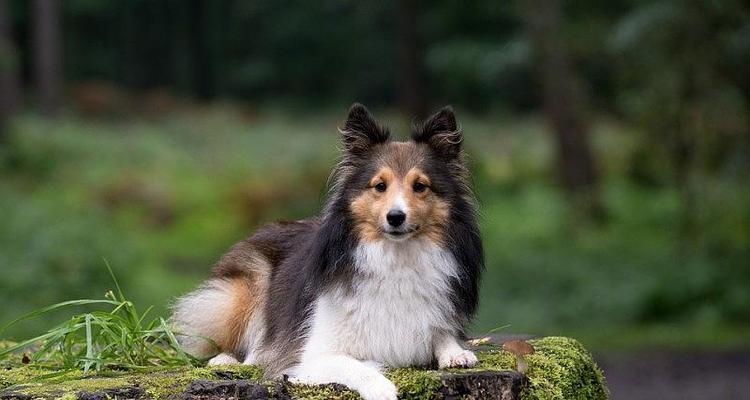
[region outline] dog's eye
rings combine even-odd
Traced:
[[[420,193],[425,191],[427,187],[426,185],[420,182],[416,182],[413,184],[413,188],[414,192]]]
[[[379,192],[385,192],[387,187],[385,183],[381,182],[377,184],[373,187]]]

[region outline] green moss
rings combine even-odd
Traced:
[[[115,388],[119,388],[137,385],[145,389],[150,396],[155,399],[162,399],[173,393],[182,391],[193,381],[199,379],[215,380],[228,378],[235,379],[261,380],[263,372],[260,368],[253,366],[230,366],[198,368],[186,367],[177,369],[161,370],[157,369],[145,372],[117,373],[113,372],[96,375],[86,375],[78,371],[72,371],[50,377],[50,371],[27,366],[23,366],[9,370],[0,371],[0,387],[26,394],[42,396],[57,393],[63,394],[76,393],[81,391],[92,392]]]
[[[0,371],[0,389],[12,390],[34,396],[63,398],[72,396],[81,391],[91,392],[137,385],[145,390],[155,400],[164,399],[175,393],[181,392],[194,380],[246,379],[256,381],[262,381],[262,369],[252,366],[230,366],[195,368],[189,367],[138,372],[111,372],[104,374],[86,375],[78,370],[50,377],[50,371],[26,365]],[[522,400],[588,399],[601,400],[608,398],[603,376],[590,355],[576,340],[562,337],[548,337],[530,341],[536,349],[536,353],[528,357],[529,367],[527,374],[530,383],[522,392]],[[428,400],[441,386],[441,371],[413,368],[388,370],[387,375],[399,389],[399,399]],[[476,354],[480,361],[477,368],[448,370],[455,373],[469,373],[481,371],[499,371],[515,369],[515,357],[496,346],[489,346]],[[356,393],[339,387],[294,385],[288,388],[293,397],[317,400],[329,399],[340,400],[351,400],[359,398]]]
[[[419,400],[425,399],[430,399],[432,395],[441,385],[439,373],[433,370],[429,370],[412,368],[402,368],[389,371],[388,376],[394,383],[397,387],[399,391],[399,398]]]
[[[357,400],[361,398],[356,392],[346,389],[331,386],[321,385],[316,386],[306,385],[293,385],[289,391],[293,398],[307,399],[310,400]]]
[[[397,386],[399,393],[399,399],[422,400],[432,399],[436,390],[440,388],[441,384],[440,375],[439,371],[414,368],[401,368],[388,371],[385,375]],[[290,388],[290,393],[296,398],[301,398],[313,400],[323,400],[327,399],[336,400],[352,400],[360,398],[356,392],[336,387],[326,386],[321,386],[296,385]]]
[[[0,350],[3,350],[12,346],[16,344],[15,342],[4,340],[0,340]]]
[[[535,347],[535,354],[526,357],[529,365],[527,373],[530,383],[524,390],[521,396],[523,400],[595,399],[608,399],[608,393],[602,372],[595,363],[590,353],[576,340],[564,337],[547,337],[540,339],[528,341]],[[479,353],[480,364],[478,369],[501,370],[515,369],[516,362],[514,355],[496,348]]]
[[[8,355],[0,359],[0,369],[10,368],[11,366],[21,364],[21,360],[23,355],[22,353],[18,354],[14,354]],[[3,340],[0,340],[0,351],[4,350],[13,346],[16,344],[15,342]],[[2,383],[0,380],[0,388],[2,388]]]
[[[526,394],[522,398],[529,399],[551,400],[556,399],[607,399],[608,395],[603,374],[594,361],[590,353],[578,342],[572,339],[563,337],[548,337],[531,342],[535,347],[536,353],[528,357],[529,367],[527,374],[531,383]]]

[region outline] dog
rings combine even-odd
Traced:
[[[175,301],[173,319],[186,352],[206,358],[220,351],[208,364],[256,364],[263,367],[268,379],[287,375],[292,382],[307,384],[339,383],[356,391],[366,400],[398,398],[396,386],[382,374],[382,368],[415,366],[472,367],[477,363],[476,355],[462,347],[466,326],[477,309],[479,280],[485,264],[477,221],[476,204],[462,147],[463,135],[451,107],[446,107],[424,121],[412,124],[411,140],[404,142],[392,141],[389,129],[379,124],[365,106],[354,104],[340,130],[343,156],[331,175],[331,185],[322,213],[318,217],[266,226],[231,248],[214,267],[213,276],[194,291]]]

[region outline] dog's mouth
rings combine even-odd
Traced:
[[[382,233],[387,237],[391,239],[398,240],[402,240],[410,236],[421,228],[419,225],[415,225],[402,229],[382,229]]]

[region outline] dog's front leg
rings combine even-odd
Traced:
[[[293,383],[312,384],[320,384],[337,383],[342,384],[358,392],[364,400],[397,400],[397,390],[394,384],[389,380],[375,367],[343,354],[322,354],[308,357],[307,356],[303,362],[289,370],[290,379]]]
[[[445,332],[437,335],[433,346],[435,358],[437,359],[439,368],[471,368],[479,361],[472,351],[463,349],[454,335]]]

